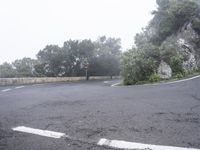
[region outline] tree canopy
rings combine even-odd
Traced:
[[[86,66],[88,71],[88,75],[103,76],[108,76],[119,75],[120,71],[121,42],[121,40],[116,38],[108,38],[105,36],[101,36],[96,41],[86,40],[88,39],[82,40],[69,40],[64,42],[62,48],[57,45],[48,45],[37,53],[37,60],[26,58],[16,60],[11,64],[7,63],[0,65],[1,71],[1,77],[30,77],[34,76],[45,77],[45,76],[50,77],[76,76],[85,76],[85,72]]]

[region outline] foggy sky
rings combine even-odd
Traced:
[[[134,42],[134,37],[136,33],[140,32],[142,27],[145,27],[151,18],[152,18],[151,11],[156,9],[156,4],[155,0],[0,0],[0,64],[5,61],[10,62],[25,57],[35,58],[35,56],[39,50],[44,48],[48,44],[57,44],[62,47],[63,42],[70,39],[87,39],[96,40],[100,36],[105,35],[109,37],[122,38],[122,46],[123,50],[131,48]]]

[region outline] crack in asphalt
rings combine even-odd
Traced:
[[[200,98],[195,95],[192,95],[192,96],[195,100],[200,101]]]
[[[196,105],[190,108],[191,112],[192,111],[197,108],[200,107],[200,103],[199,105]]]
[[[193,110],[199,107],[200,107],[200,103],[199,105],[195,105],[190,108],[190,111],[194,112],[193,111]],[[198,100],[196,101],[200,102],[200,98],[195,95],[192,95],[193,99]]]

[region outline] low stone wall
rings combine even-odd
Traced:
[[[70,82],[81,81],[85,80],[85,77],[43,77],[39,78],[37,77],[33,77],[31,78],[0,78],[0,86],[12,85],[16,85],[31,84],[47,83],[62,82]],[[97,80],[110,79],[110,77],[108,76],[92,76],[88,79],[93,80]],[[114,77],[113,78],[113,79],[120,78],[116,76]]]

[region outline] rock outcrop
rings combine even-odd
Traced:
[[[158,71],[157,72],[160,78],[163,79],[168,79],[172,77],[172,72],[171,68],[166,62],[162,61],[161,60],[160,66],[159,64]]]
[[[164,49],[170,49],[175,50],[183,56],[183,62],[182,66],[185,72],[188,73],[189,73],[195,70],[200,67],[200,46],[199,48],[200,37],[196,31],[192,28],[192,24],[190,23],[186,23],[177,33],[170,36],[162,43],[161,48]]]

